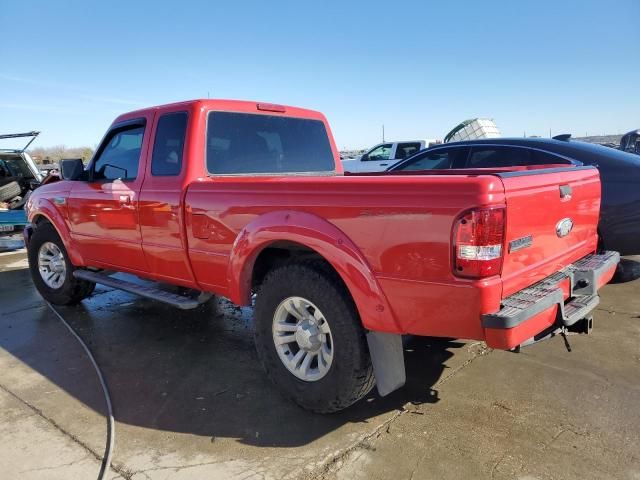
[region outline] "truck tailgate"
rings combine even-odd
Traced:
[[[502,270],[503,288],[503,298],[535,283],[596,250],[597,246],[597,229],[600,206],[600,185],[598,169],[591,167],[569,167],[534,171],[515,172],[500,174],[504,187],[507,206],[504,261]]]

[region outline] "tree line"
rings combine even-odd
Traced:
[[[94,150],[93,148],[88,146],[74,147],[67,147],[64,145],[55,145],[57,146],[45,147],[35,147],[29,150],[29,153],[36,163],[42,164],[49,163],[57,163],[62,159],[80,158],[85,162],[89,160],[93,154]]]

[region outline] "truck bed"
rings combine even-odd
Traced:
[[[389,302],[395,321],[395,325],[384,325],[373,317],[363,319],[367,327],[413,334],[482,339],[484,334],[478,314],[498,311],[502,298],[532,284],[594,251],[597,243],[596,228],[599,209],[599,183],[597,169],[590,167],[563,167],[563,168],[425,172],[421,175],[360,174],[323,177],[304,176],[272,177],[220,177],[204,179],[189,186],[186,197],[188,223],[205,221],[216,234],[204,239],[187,232],[190,257],[195,276],[204,287],[234,297],[225,281],[235,242],[242,231],[266,213],[276,211],[290,212],[292,224],[297,214],[309,214],[336,227],[362,254]],[[505,259],[502,274],[479,280],[460,278],[452,269],[452,230],[454,221],[471,206],[506,206]],[[556,237],[555,230],[557,221],[572,215],[576,226],[573,235],[564,240]],[[508,243],[533,234],[533,246],[512,253],[508,252]],[[560,184],[572,186],[573,195],[570,201],[560,202]]]

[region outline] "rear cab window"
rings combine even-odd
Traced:
[[[259,114],[212,111],[208,113],[206,147],[206,161],[207,169],[210,174],[252,174],[326,172],[335,172],[335,161],[326,129],[324,123],[320,120]]]

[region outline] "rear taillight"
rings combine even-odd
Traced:
[[[456,275],[474,278],[480,278],[500,274],[503,258],[503,247],[505,224],[505,208],[499,207],[497,208],[480,208],[468,211],[458,218],[454,227],[453,237],[454,241],[454,270]]]

